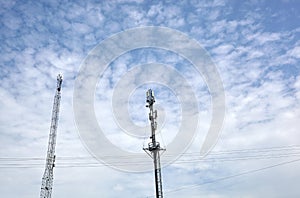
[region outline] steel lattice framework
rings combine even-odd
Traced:
[[[57,77],[57,86],[54,101],[52,113],[52,117],[49,137],[47,154],[45,170],[42,180],[41,190],[40,194],[40,198],[51,198],[52,189],[53,181],[53,169],[55,165],[55,153],[56,137],[58,124],[59,112],[60,102],[61,98],[61,94],[62,76],[59,74]]]

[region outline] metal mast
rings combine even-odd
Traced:
[[[45,170],[42,180],[41,192],[40,193],[40,198],[51,198],[53,179],[53,169],[55,165],[55,152],[56,136],[58,123],[59,113],[60,102],[61,98],[61,94],[62,76],[59,74],[57,77],[57,84],[56,95],[55,93],[53,108],[52,113],[52,117],[50,131],[47,154]]]
[[[147,104],[146,107],[148,107],[150,111],[149,115],[149,119],[151,123],[151,134],[150,139],[152,139],[152,141],[148,143],[148,148],[144,148],[144,149],[148,154],[147,150],[148,151],[150,152],[150,156],[153,158],[154,166],[155,184],[156,198],[163,198],[162,185],[161,171],[160,160],[160,151],[165,149],[160,148],[160,143],[156,141],[155,134],[155,132],[157,128],[157,121],[156,123],[157,115],[157,110],[153,110],[153,105],[155,102],[154,94],[152,90],[150,89],[149,89],[146,94],[146,100]]]

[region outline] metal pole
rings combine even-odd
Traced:
[[[149,107],[150,111],[149,115],[149,119],[151,123],[151,134],[150,138],[153,140],[148,144],[148,148],[143,149],[146,151],[150,151],[151,155],[153,159],[154,166],[155,184],[155,186],[156,198],[163,198],[162,185],[161,171],[160,160],[160,153],[159,153],[161,150],[159,142],[156,141],[155,132],[157,128],[157,121],[156,123],[157,115],[157,111],[153,109],[153,105],[155,102],[155,100],[153,92],[150,88],[146,94],[147,96],[146,100],[147,104],[146,107]]]

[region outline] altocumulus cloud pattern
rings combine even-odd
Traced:
[[[157,107],[159,111],[158,134],[159,141],[167,147],[176,137],[181,121],[181,102],[174,90],[162,83],[148,82],[134,88],[127,96],[126,107],[128,119],[144,130],[124,133],[124,126],[116,121],[125,116],[115,114],[112,104],[115,86],[132,85],[126,79],[134,79],[136,83],[148,78],[149,74],[161,79],[172,81],[172,75],[163,75],[166,67],[183,77],[195,95],[197,103],[197,127],[193,140],[182,155],[164,155],[161,160],[178,159],[163,168],[163,187],[167,197],[282,197],[299,197],[299,140],[298,122],[300,114],[300,87],[299,2],[295,0],[255,1],[222,0],[202,1],[144,1],[140,0],[100,1],[0,1],[0,36],[1,42],[0,53],[0,80],[1,109],[0,120],[0,192],[2,197],[37,197],[39,193],[49,130],[56,75],[62,72],[64,79],[56,150],[57,158],[54,172],[53,197],[143,197],[153,196],[153,179],[152,172],[133,173],[120,171],[99,163],[83,145],[74,120],[73,99],[75,80],[79,73],[82,63],[92,50],[107,38],[132,28],[155,27],[164,27],[180,32],[199,43],[210,57],[217,69],[221,79],[225,95],[226,117],[222,125],[222,129],[212,150],[207,156],[201,159],[201,147],[208,132],[213,115],[213,96],[206,80],[187,58],[173,51],[151,47],[136,49],[122,53],[110,63],[99,77],[95,88],[94,101],[94,109],[95,117],[105,136],[111,143],[128,152],[143,154],[142,148],[149,140],[148,116],[145,106],[145,91],[150,86],[156,91]],[[126,157],[122,162],[109,154],[106,158],[123,167],[131,163],[131,156]],[[132,164],[132,166],[145,166],[151,162],[150,158]],[[153,63],[161,63],[154,67],[155,71],[146,69]],[[185,94],[186,100],[190,100],[189,95]]]

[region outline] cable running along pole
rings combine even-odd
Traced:
[[[165,149],[160,148],[160,144],[156,140],[155,136],[155,132],[157,128],[157,121],[156,123],[157,115],[157,110],[153,110],[153,105],[155,102],[154,94],[152,90],[150,88],[146,93],[146,100],[147,104],[146,107],[148,107],[150,111],[149,114],[149,119],[151,123],[151,134],[150,138],[152,141],[148,143],[148,148],[142,148],[153,158],[154,166],[155,184],[156,198],[163,198],[162,185],[161,171],[160,160],[160,151]]]

